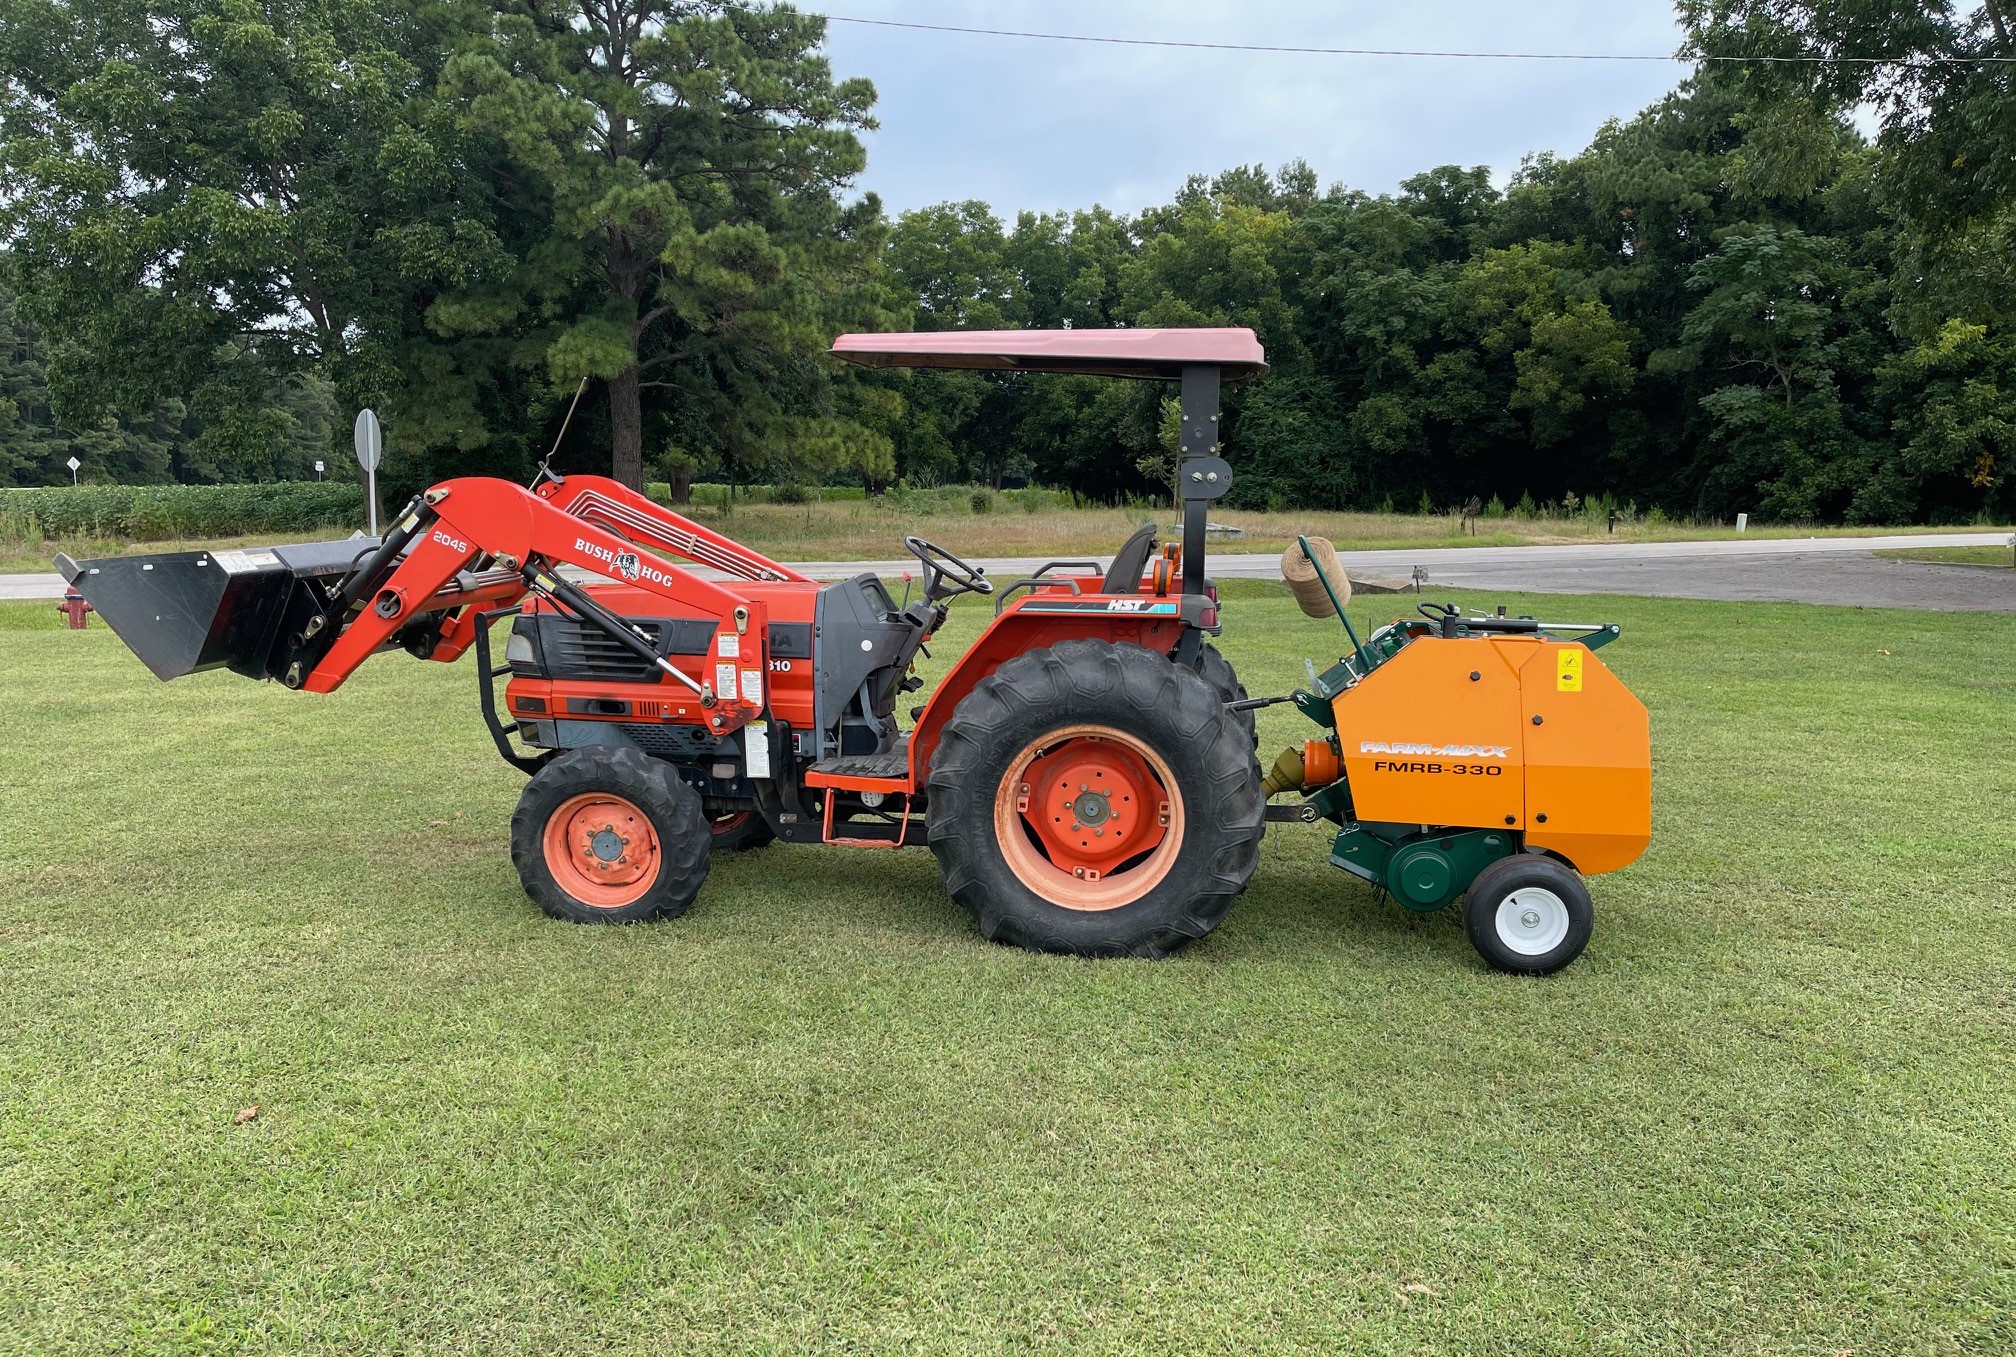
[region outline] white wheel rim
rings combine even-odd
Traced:
[[[1560,946],[1567,934],[1570,922],[1569,911],[1564,901],[1552,891],[1538,887],[1526,887],[1512,892],[1497,907],[1495,922],[1498,937],[1508,949],[1522,956],[1532,957],[1546,954]]]

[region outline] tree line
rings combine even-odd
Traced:
[[[1151,384],[950,372],[855,373],[821,357],[843,329],[1251,325],[1268,348],[1271,371],[1231,394],[1226,413],[1238,506],[1369,508],[1606,496],[1677,514],[1882,522],[2011,516],[2016,354],[2009,337],[2016,114],[2004,67],[1977,58],[2010,50],[1998,6],[1899,8],[1879,0],[1686,0],[1695,75],[1638,117],[1606,124],[1577,156],[1532,155],[1501,185],[1485,167],[1435,167],[1382,194],[1329,185],[1304,162],[1199,175],[1146,211],[1000,214],[971,201],[889,216],[856,187],[874,91],[830,70],[817,16],[703,0],[169,0],[0,0],[0,485],[66,482],[72,454],[98,479],[140,482],[299,479],[318,456],[346,472],[347,413],[369,403],[385,416],[395,493],[456,473],[525,477],[558,437],[557,465],[688,486],[697,477],[803,485],[1037,481],[1104,498],[1162,490],[1173,473],[1168,395]],[[1919,58],[1915,64],[1727,61],[1814,54]],[[1857,106],[1876,110],[1873,142],[1848,119]]]

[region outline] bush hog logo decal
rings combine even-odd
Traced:
[[[587,557],[605,562],[623,579],[635,581],[641,578],[670,587],[678,582],[666,572],[644,563],[637,553],[610,549],[577,537],[574,543],[575,551]]]

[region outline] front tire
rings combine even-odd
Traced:
[[[699,796],[666,764],[630,747],[592,746],[569,751],[550,760],[527,784],[512,818],[512,855],[527,894],[551,916],[578,923],[629,923],[677,917],[689,907],[707,875],[712,835]]]
[[[983,936],[1026,949],[1091,956],[1164,956],[1216,928],[1255,870],[1265,814],[1249,738],[1210,685],[1165,657],[1135,645],[1077,639],[1018,656],[981,681],[955,709],[932,756],[926,829],[950,894],[973,914]]]
[[[1521,853],[1495,862],[1478,875],[1465,896],[1464,919],[1474,949],[1492,967],[1512,974],[1543,975],[1559,971],[1581,955],[1593,931],[1593,905],[1581,875],[1561,862],[1538,854]]]

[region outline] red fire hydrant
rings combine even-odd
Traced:
[[[69,629],[75,630],[87,629],[87,615],[95,610],[78,591],[73,588],[66,591],[62,602],[56,605],[58,611],[66,614],[69,620]]]

